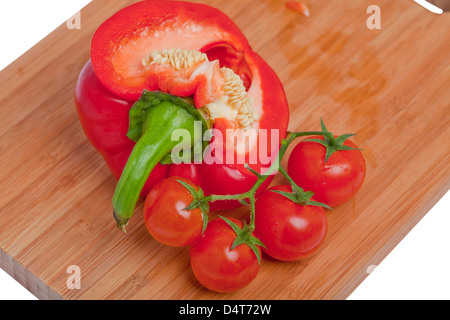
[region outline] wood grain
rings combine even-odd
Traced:
[[[89,57],[91,37],[100,23],[131,1],[95,0],[82,11],[81,30],[68,30],[64,24],[0,73],[0,222],[0,266],[40,299],[345,299],[367,275],[367,267],[378,264],[415,225],[449,188],[450,115],[450,15],[434,15],[411,1],[378,1],[382,14],[382,30],[370,30],[366,27],[367,9],[371,1],[332,0],[328,1],[306,1],[312,11],[309,19],[286,9],[283,2],[274,0],[202,1],[223,10],[240,26],[254,48],[277,72],[285,87],[291,110],[290,130],[319,130],[319,121],[322,116],[330,129],[337,133],[359,133],[353,140],[364,149],[368,167],[365,185],[352,201],[329,212],[329,234],[320,252],[305,261],[287,263],[277,262],[264,256],[262,268],[255,281],[242,290],[229,294],[217,294],[207,290],[197,283],[190,269],[188,250],[161,246],[148,235],[139,212],[132,219],[126,236],[115,227],[111,212],[111,199],[116,183],[99,155],[87,141],[79,124],[73,100],[74,88],[78,74]],[[69,290],[66,284],[70,264],[81,268],[81,290]],[[230,214],[237,216],[247,215],[245,207]],[[136,210],[142,212],[142,200]],[[278,176],[274,183],[284,182]]]

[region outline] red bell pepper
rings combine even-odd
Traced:
[[[101,153],[114,176],[119,181],[113,202],[117,224],[123,229],[132,213],[138,195],[144,196],[155,183],[167,176],[182,176],[190,179],[201,187],[206,194],[236,194],[248,191],[256,181],[256,177],[242,163],[205,163],[165,164],[159,163],[173,146],[168,138],[169,131],[200,119],[216,130],[210,146],[215,146],[213,155],[230,152],[229,144],[220,144],[217,132],[230,139],[227,129],[260,130],[269,129],[267,141],[258,136],[246,144],[241,135],[232,151],[234,156],[243,155],[247,163],[252,152],[266,146],[272,162],[277,154],[272,153],[271,129],[278,130],[277,147],[286,134],[289,117],[289,111],[285,94],[280,80],[268,64],[252,50],[246,38],[232,20],[220,11],[207,5],[173,1],[142,1],[119,11],[100,26],[93,38],[91,46],[91,58],[80,74],[75,93],[76,106],[83,129],[90,142]],[[218,201],[211,204],[211,211],[231,209],[241,205],[236,201]],[[259,171],[271,165],[258,155],[256,163],[249,163],[252,170]],[[183,113],[176,125],[165,122],[173,111],[174,116]],[[173,96],[194,98],[191,107],[183,100]],[[123,198],[134,198],[126,203],[127,209],[122,208]],[[171,95],[159,95],[151,92],[163,91]],[[271,179],[267,179],[261,190],[266,189]],[[230,86],[235,90],[228,93]]]

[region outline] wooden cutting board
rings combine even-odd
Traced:
[[[69,30],[64,24],[0,73],[0,266],[40,299],[345,299],[367,275],[367,268],[380,262],[450,188],[450,117],[450,15],[434,15],[409,0],[378,0],[381,11],[381,29],[369,30],[365,24],[369,16],[367,9],[374,1],[350,0],[307,1],[312,16],[308,19],[285,8],[284,1],[222,0],[203,1],[224,11],[240,26],[254,48],[276,71],[284,84],[291,110],[290,131],[319,130],[319,120],[323,117],[329,129],[338,134],[358,133],[353,140],[365,150],[368,169],[364,186],[352,201],[328,213],[329,231],[325,244],[316,255],[303,261],[287,263],[264,258],[262,267],[256,279],[244,289],[230,294],[217,294],[207,290],[197,283],[190,269],[188,249],[171,248],[158,244],[147,232],[143,223],[141,201],[125,235],[116,228],[112,215],[111,200],[116,183],[100,156],[85,138],[78,120],[73,100],[74,88],[78,74],[89,57],[91,38],[97,27],[112,14],[133,1],[95,0],[81,11],[81,29]],[[79,266],[81,273],[81,289],[67,288],[68,266]],[[231,213],[236,216],[245,216],[247,208]],[[277,176],[275,183],[284,182]]]

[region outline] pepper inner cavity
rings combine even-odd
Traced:
[[[213,121],[218,118],[224,118],[235,121],[238,125],[240,129],[247,130],[252,128],[254,122],[258,120],[258,116],[252,107],[254,100],[248,94],[241,78],[231,69],[226,67],[221,67],[220,72],[223,82],[220,89],[221,93],[220,97],[213,102],[202,106],[196,106],[206,108]],[[168,49],[164,50],[154,50],[143,59],[142,63],[144,67],[154,64],[160,64],[158,65],[168,64],[176,71],[188,71],[193,74],[202,67],[203,64],[211,64],[206,54],[196,50],[174,49]]]

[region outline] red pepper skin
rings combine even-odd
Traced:
[[[135,143],[126,136],[129,124],[128,116],[129,110],[135,102],[125,100],[114,95],[103,86],[98,79],[92,67],[91,61],[88,62],[80,73],[75,93],[75,103],[81,124],[85,134],[90,142],[94,147],[103,157],[114,177],[118,180],[135,144]],[[141,195],[146,195],[150,189],[159,181],[167,176],[169,167],[158,164],[154,169],[142,191]]]
[[[116,73],[111,61],[114,57],[114,39],[134,36],[133,30],[123,27],[129,25],[130,20],[138,20],[141,26],[147,24],[157,30],[162,21],[166,27],[174,26],[174,33],[183,31],[180,26],[187,28],[200,26],[209,30],[215,30],[213,42],[205,43],[205,38],[200,35],[192,40],[190,48],[206,53],[210,59],[218,59],[221,65],[230,68],[241,77],[250,94],[252,86],[257,89],[263,112],[259,124],[259,129],[279,129],[279,141],[285,137],[289,120],[289,109],[283,87],[277,75],[263,59],[251,49],[246,38],[232,20],[218,10],[208,6],[186,2],[166,1],[144,1],[130,6],[132,11],[121,11],[103,24],[102,31],[97,31],[93,38],[91,58],[79,76],[75,94],[75,101],[81,124],[86,135],[91,143],[102,155],[115,178],[119,179],[128,158],[135,143],[126,136],[128,128],[128,112],[145,87],[145,79],[139,78],[135,81],[125,81]],[[182,176],[190,179],[202,188],[205,194],[236,194],[248,191],[256,181],[256,177],[241,164],[215,164],[211,165],[203,164],[162,165],[158,164],[152,172],[140,195],[145,196],[151,187],[166,176]],[[242,205],[236,201],[216,201],[211,204],[211,211],[232,209]],[[263,166],[258,158],[258,163],[250,166],[258,172]],[[175,47],[180,37],[165,39]],[[267,188],[271,180],[269,177],[259,191]],[[146,55],[153,50],[166,48],[149,48],[145,51]],[[125,23],[116,24],[119,20]]]

